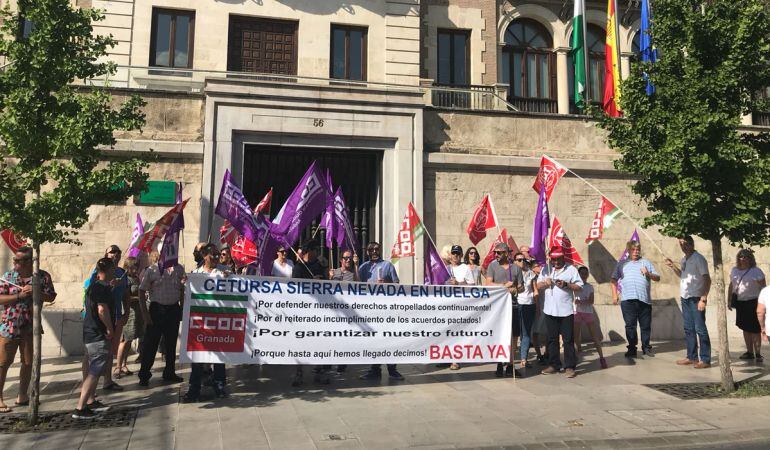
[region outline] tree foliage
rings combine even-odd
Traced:
[[[104,163],[101,148],[115,145],[113,130],[138,130],[144,123],[143,100],[135,95],[117,108],[112,106],[111,97],[104,89],[72,87],[80,80],[99,79],[116,72],[116,66],[105,59],[107,50],[116,44],[110,36],[94,36],[92,22],[105,18],[98,10],[73,8],[68,0],[18,0],[15,12],[7,7],[1,12],[3,22],[0,28],[0,53],[6,57],[7,64],[0,72],[0,221],[0,228],[10,228],[37,242],[75,242],[74,233],[88,221],[88,206],[97,202],[104,203],[120,202],[146,187],[146,163],[137,159],[125,159]],[[32,31],[25,36],[22,18],[32,24]]]
[[[770,16],[767,3],[762,0],[717,0],[704,2],[691,0],[657,0],[652,4],[653,16],[652,41],[658,52],[658,62],[632,64],[631,75],[622,83],[624,119],[599,117],[599,125],[608,131],[609,144],[621,153],[615,168],[640,177],[632,189],[646,201],[651,214],[645,223],[660,226],[663,233],[672,236],[694,234],[708,240],[726,238],[733,243],[758,245],[770,243],[770,133],[739,130],[742,115],[768,107],[758,99],[757,92],[770,84]],[[645,94],[647,76],[657,88],[652,97]]]

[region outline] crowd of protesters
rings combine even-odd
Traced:
[[[164,354],[163,382],[176,383],[184,381],[176,372],[176,351],[187,272],[224,276],[238,272],[228,248],[200,242],[193,252],[197,268],[188,271],[179,263],[160,269],[158,252],[152,252],[144,269],[136,257],[127,257],[120,268],[122,252],[118,245],[109,246],[86,281],[83,312],[83,339],[85,352],[80,396],[73,418],[90,419],[109,408],[95,397],[99,378],[103,378],[103,391],[120,391],[125,388],[114,380],[133,374],[127,363],[134,341],[138,341],[139,386],[148,387],[158,350]],[[460,245],[447,245],[441,253],[450,275],[447,284],[501,286],[508,290],[513,307],[510,361],[496,365],[496,377],[522,377],[530,367],[530,350],[534,350],[543,375],[562,373],[568,378],[575,378],[584,325],[593,342],[602,368],[607,368],[594,304],[594,291],[587,266],[575,267],[566,261],[564,248],[550,248],[547,265],[539,265],[525,246],[513,252],[505,242],[494,245],[494,260],[484,269],[478,249],[471,247],[464,252]],[[13,269],[3,274],[0,291],[0,413],[12,411],[2,396],[6,374],[18,350],[21,362],[17,406],[27,405],[32,359],[31,296],[32,250],[25,246],[13,255]],[[373,241],[366,246],[366,261],[360,264],[358,255],[348,250],[339,252],[339,260],[330,266],[321,256],[320,245],[313,239],[303,242],[297,251],[280,246],[272,268],[272,276],[372,283],[400,283],[394,264],[382,258],[382,245]],[[627,340],[626,358],[636,358],[640,328],[642,353],[651,357],[651,283],[661,279],[652,263],[643,257],[639,241],[627,242],[628,257],[617,264],[611,278],[613,304],[620,304]],[[711,366],[711,349],[705,317],[711,283],[706,259],[695,250],[691,236],[678,240],[684,256],[678,264],[667,258],[666,263],[680,281],[681,306],[687,349],[686,357],[676,364],[701,369]],[[729,307],[736,310],[736,324],[743,332],[747,350],[739,359],[762,362],[761,343],[770,324],[770,290],[765,287],[765,275],[756,265],[752,251],[740,249],[730,276]],[[227,398],[225,365],[193,363],[184,402],[198,402],[202,386],[211,387],[216,398]],[[43,301],[53,302],[57,296],[49,273],[40,270]],[[313,367],[314,382],[327,384],[332,366]],[[359,378],[376,381],[382,377],[382,365],[374,364]],[[405,380],[394,363],[386,365],[390,380]],[[304,383],[304,367],[299,365],[291,384],[298,387]],[[461,370],[460,364],[452,363],[450,370]],[[337,366],[337,373],[346,372],[347,366]],[[286,256],[290,249],[297,261]]]

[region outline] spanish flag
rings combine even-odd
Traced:
[[[617,117],[621,116],[620,103],[620,79],[621,81],[620,69],[619,46],[617,32],[618,31],[615,3],[616,0],[608,0],[608,5],[605,48],[605,68],[604,87],[603,108],[606,114],[611,117]]]

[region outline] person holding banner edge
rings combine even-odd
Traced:
[[[203,258],[203,264],[191,272],[194,273],[207,274],[210,276],[227,276],[231,274],[230,268],[219,263],[220,259],[220,253],[216,246],[212,243],[208,243],[200,249],[200,253]],[[183,398],[184,403],[193,403],[198,401],[200,396],[201,384],[206,364],[202,363],[192,363],[188,391]],[[226,379],[226,372],[225,365],[221,363],[215,363],[213,366],[213,373],[211,385],[217,398],[226,398],[229,396],[225,389]]]
[[[524,291],[523,278],[521,269],[516,265],[509,261],[509,257],[510,247],[505,242],[497,242],[494,247],[494,251],[496,260],[491,262],[487,268],[485,283],[487,285],[495,285],[505,287],[510,293],[513,306],[512,311],[512,328],[510,354],[510,362],[504,366],[503,363],[498,363],[495,373],[496,377],[521,377],[520,373],[514,369],[513,363],[515,359],[514,350],[516,346],[516,340],[520,333],[520,322],[519,313],[517,305],[517,298],[519,293]]]
[[[400,281],[393,264],[381,258],[381,246],[378,242],[372,241],[367,246],[367,252],[369,259],[358,268],[359,278],[362,282],[371,283],[399,283]],[[382,376],[381,365],[375,364],[359,379],[368,380],[379,380]],[[390,379],[400,381],[405,379],[398,371],[395,364],[387,364]]]

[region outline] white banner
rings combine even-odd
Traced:
[[[189,274],[186,288],[180,361],[185,362],[203,362],[237,364],[340,364],[474,362],[504,362],[509,360],[512,310],[509,293],[504,287],[480,286],[431,286],[355,283],[248,276],[213,277],[203,274]]]

